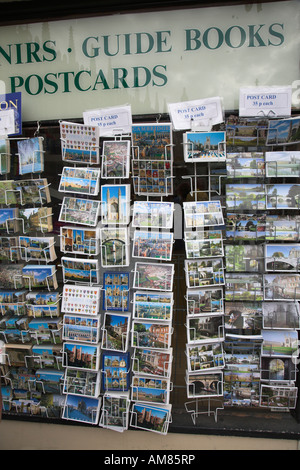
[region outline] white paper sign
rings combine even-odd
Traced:
[[[292,90],[291,86],[285,86],[283,87],[249,87],[240,89],[239,108],[239,116],[248,117],[262,116],[275,117],[291,116],[291,106]]]
[[[1,110],[0,113],[0,135],[7,135],[14,134],[15,132],[15,121],[14,110],[12,109],[9,109],[5,110]]]
[[[84,125],[95,125],[99,127],[100,131],[100,136],[113,136],[117,134],[126,134],[131,133],[132,120],[131,105],[127,105],[125,106],[91,110],[83,112]]]
[[[214,125],[224,121],[222,106],[222,101],[220,97],[211,98],[168,104],[169,112],[173,125],[174,129],[179,130],[189,129],[208,130]]]

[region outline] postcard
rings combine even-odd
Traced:
[[[74,258],[62,257],[61,259],[63,275],[64,282],[78,282],[85,283],[91,285],[95,284],[99,284],[100,280],[100,276],[98,263],[98,259],[91,260],[84,258]]]
[[[130,220],[130,184],[126,184],[122,185],[101,185],[101,209],[102,223],[106,225],[107,224],[111,224],[115,225],[124,224],[128,225]]]
[[[23,233],[27,233],[33,230],[39,231],[43,233],[48,233],[53,231],[52,208],[50,207],[42,207],[38,208],[31,208],[19,209],[19,215],[20,229]]]
[[[64,222],[76,223],[95,227],[98,222],[98,218],[100,210],[100,201],[96,200],[82,199],[70,197],[64,197],[59,217],[59,221]]]
[[[19,174],[21,175],[29,173],[40,173],[44,171],[44,161],[43,138],[41,137],[35,137],[16,141],[17,145],[19,162]]]
[[[130,384],[130,356],[129,352],[124,353],[111,351],[102,351],[102,364],[101,368],[102,374],[102,388],[105,393],[110,392],[125,392],[129,390]]]
[[[100,287],[94,286],[93,287],[67,284],[63,286],[63,292],[61,306],[61,311],[63,312],[77,314],[96,315],[99,313],[100,299],[100,295],[101,291]]]
[[[226,208],[229,210],[264,210],[266,207],[266,203],[265,184],[235,184],[226,184]]]
[[[60,250],[65,253],[69,252],[72,253],[90,255],[99,255],[99,229],[88,229],[77,227],[66,226],[60,228]]]
[[[262,327],[263,320],[262,315],[263,315],[261,302],[238,302],[225,302],[225,314],[224,318],[226,330],[245,330],[245,332],[252,334],[259,334]]]
[[[62,419],[70,420],[87,423],[88,424],[96,425],[98,422],[100,412],[101,402],[101,398],[93,398],[84,396],[80,396],[68,394],[65,401],[62,412]]]
[[[58,191],[62,192],[82,194],[92,196],[97,196],[99,192],[99,187],[100,169],[96,168],[72,167],[68,167],[64,166],[60,180]]]
[[[16,261],[20,260],[21,258],[19,250],[19,242],[18,237],[0,237],[0,259],[1,261],[5,260]]]
[[[191,228],[209,226],[213,226],[224,225],[224,221],[221,203],[218,199],[215,201],[207,201],[185,202],[183,203],[185,224],[187,228]]]
[[[127,227],[109,227],[107,228],[100,228],[100,233],[101,263],[103,267],[129,266],[129,235]]]
[[[103,275],[103,310],[128,311],[129,307],[130,298],[130,277],[129,272],[112,272],[106,271]]]
[[[264,274],[264,300],[293,300],[295,301],[300,300],[300,274],[287,274]]]
[[[51,202],[51,199],[48,182],[46,178],[39,178],[41,179],[19,180],[15,180],[12,186],[12,190],[14,193],[14,197],[17,204],[25,205],[27,204],[31,205],[35,204],[39,205],[43,205]],[[4,197],[8,199],[8,198],[12,196],[11,192],[9,197],[8,195]]]
[[[131,144],[130,140],[113,140],[109,141],[105,140],[103,143],[102,153],[101,170],[101,174],[102,178],[106,179],[117,178],[129,178],[130,162],[129,163],[130,156],[130,152]]]
[[[222,231],[210,231],[212,232],[206,231],[205,232],[199,231],[184,231],[184,239],[187,259],[199,258],[214,257],[220,257],[224,256],[223,242],[222,237]]]
[[[148,376],[156,376],[161,377],[170,378],[172,369],[173,353],[172,347],[167,350],[144,349],[134,348],[134,355],[132,364],[133,372],[136,374],[142,374]]]
[[[173,223],[174,203],[168,202],[137,201],[134,201],[133,210],[133,215],[132,226],[139,228],[145,228],[149,227],[154,228],[161,228],[172,229]]]
[[[295,382],[296,378],[296,365],[292,358],[287,358],[271,357],[273,358],[265,357],[261,357],[261,380],[271,382]]]
[[[99,128],[95,126],[84,125],[75,123],[62,121],[60,124],[60,134],[62,154],[62,160],[64,161],[94,164],[99,164]]]
[[[266,230],[266,214],[260,214],[254,213],[250,214],[244,213],[235,213],[227,212],[226,223],[226,237],[228,241],[232,241],[247,240],[261,241],[265,240]]]
[[[185,162],[221,162],[226,160],[226,133],[222,131],[215,131],[211,132],[187,132],[183,134],[184,154],[184,158]]]
[[[133,285],[134,288],[140,288],[148,290],[172,291],[173,287],[174,265],[172,264],[150,263],[136,262],[135,265]]]
[[[260,245],[231,245],[227,244],[225,247],[226,267],[226,272],[263,272],[264,266],[264,246]]]
[[[225,340],[224,327],[224,316],[215,314],[211,315],[202,314],[197,316],[188,317],[186,325],[187,331],[187,343],[192,344],[207,342],[211,342],[210,343],[214,341],[219,342]]]
[[[259,301],[263,300],[263,277],[261,274],[243,273],[225,273],[225,301]]]
[[[205,371],[212,369],[222,369],[225,365],[223,345],[223,342],[215,342],[211,343],[203,343],[198,345],[196,344],[192,345],[186,344],[186,351],[188,371],[193,373]]]
[[[153,160],[171,160],[173,157],[173,153],[172,124],[168,123],[144,123],[140,124],[133,124],[131,132],[132,139],[133,155],[134,159]]]
[[[262,384],[261,387],[260,402],[260,406],[275,409],[277,408],[281,410],[286,409],[293,409],[296,407],[298,391],[298,387],[285,386],[287,385],[282,386],[268,385]]]
[[[122,432],[128,428],[129,418],[130,400],[125,396],[118,396],[105,394],[103,397],[103,402],[101,414],[99,422],[99,426],[106,428],[111,429],[118,432]]]
[[[263,324],[263,329],[300,329],[300,317],[299,302],[280,302],[272,301],[270,302],[266,301],[262,302]]]
[[[62,339],[68,341],[68,340],[81,342],[95,344],[99,342],[100,332],[100,315],[90,316],[84,315],[82,316],[78,315],[74,315],[65,313],[63,317],[63,324]]]
[[[61,314],[60,313],[59,305],[34,305],[26,304],[26,312],[29,318],[30,317],[38,318],[43,317],[57,317]]]
[[[132,324],[132,328],[131,345],[138,348],[161,349],[169,349],[171,345],[172,328],[170,323],[162,323],[150,322],[138,320],[133,320]]]
[[[25,344],[5,343],[5,354],[7,363],[9,366],[22,367],[28,367],[30,364],[30,356],[32,356],[32,350],[33,346],[30,344]]]
[[[173,307],[173,293],[152,293],[138,291],[134,293],[133,306],[133,318],[138,319],[151,320],[168,321],[172,321]]]
[[[292,357],[297,354],[297,350],[298,336],[297,331],[293,330],[280,330],[262,329],[262,336],[263,338],[261,356],[275,356],[282,357],[280,356]]]
[[[211,259],[191,260],[185,260],[185,273],[186,283],[188,288],[213,286],[218,285],[223,285],[225,281],[224,276],[223,258],[212,258]]]
[[[35,381],[36,389],[42,391],[42,393],[52,393],[60,394],[61,392],[63,381],[64,376],[64,372],[56,370],[52,371],[48,370],[38,369],[35,373]]]
[[[28,304],[40,306],[38,305],[57,305],[60,299],[60,295],[59,292],[55,292],[53,291],[49,292],[45,291],[35,291],[27,292],[26,290],[26,303]]]
[[[24,235],[19,237],[19,246],[21,259],[23,259],[27,261],[34,260],[40,261],[53,262],[57,257],[55,249],[55,242],[54,237],[28,237]]]
[[[66,368],[65,370],[63,382],[63,393],[82,396],[83,395],[97,398],[100,393],[100,371],[89,371],[80,369],[76,369]]]
[[[234,147],[243,148],[247,149],[253,147],[257,147],[264,146],[266,141],[268,123],[262,119],[259,124],[256,120],[250,120],[246,122],[239,120],[233,123],[227,123],[226,128],[226,140],[227,146]]]
[[[170,381],[167,379],[155,378],[135,375],[132,379],[131,390],[131,401],[140,401],[146,403],[169,404],[170,394]]]
[[[188,398],[194,398],[198,397],[202,398],[207,397],[218,397],[223,396],[223,372],[219,372],[205,372],[194,374],[186,373],[187,395]]]
[[[22,270],[22,274],[24,282],[24,286],[30,290],[33,288],[48,288],[48,290],[54,289],[55,291],[58,287],[58,284],[56,274],[56,265],[36,265],[30,264],[25,266],[24,266]]]
[[[2,175],[10,173],[11,165],[11,164],[10,142],[8,138],[4,137],[0,138],[0,175]]]
[[[20,289],[27,286],[24,286],[23,274],[23,270],[24,264],[2,264],[0,274],[0,284],[2,289]]]
[[[99,370],[100,358],[100,348],[99,344],[93,345],[83,343],[75,342],[69,342],[65,341],[63,344],[63,367],[67,367],[79,369],[91,370],[95,371]]]
[[[220,314],[224,314],[223,288],[212,288],[208,287],[203,289],[187,289],[186,297],[187,307],[187,315],[190,316],[209,313]]]
[[[260,372],[255,370],[256,366],[249,364],[243,366],[239,364],[235,369],[224,372],[224,406],[238,406],[249,407],[247,406],[255,407],[259,406],[259,396],[260,376]]]
[[[142,195],[158,195],[165,196],[173,194],[173,167],[171,161],[151,160],[132,160],[132,173],[133,187],[135,194]]]
[[[160,407],[156,406],[156,407],[138,402],[139,403],[134,403],[131,411],[131,415],[130,426],[139,429],[157,433],[162,434],[167,434],[170,421],[171,421],[171,405],[161,405]]]
[[[300,209],[300,184],[275,184],[277,185],[266,184],[266,209]]]
[[[0,208],[0,233],[7,234],[11,233],[15,233],[19,231],[19,223],[18,219],[19,215],[19,209],[17,208]]]
[[[299,133],[300,121],[300,117],[292,117],[292,118],[276,120],[269,120],[268,132],[267,136],[266,145],[290,145],[298,143],[300,140]]]
[[[236,152],[232,153],[227,153],[226,158],[226,162],[227,178],[250,178],[254,177],[257,178],[265,176],[265,158],[263,152]]]
[[[61,323],[62,319],[61,317],[55,318],[47,317],[49,318],[34,318],[29,321],[28,326],[29,331],[33,344],[41,344],[45,343],[56,344],[60,344],[62,341],[62,328]]]
[[[273,241],[283,241],[287,242],[300,241],[300,217],[296,215],[297,216],[285,215],[273,215],[267,214],[266,219],[266,240]]]
[[[278,272],[282,271],[299,272],[300,268],[300,244],[265,244],[265,271],[274,271]]]
[[[58,370],[62,370],[63,356],[61,344],[51,344],[53,345],[45,344],[41,345],[32,345],[32,351],[34,363],[34,366],[38,366],[40,368],[47,368]]]
[[[142,258],[163,260],[170,261],[172,257],[173,243],[173,233],[167,232],[161,232],[145,231],[135,230],[134,234],[133,243],[132,257],[137,257]]]
[[[101,346],[104,349],[108,349],[121,352],[126,352],[128,348],[129,339],[130,319],[130,314],[120,313],[105,312],[104,316],[104,320],[102,330],[103,332]]]
[[[292,177],[300,177],[300,151],[274,151],[265,153],[266,171],[266,177],[283,177],[287,178]]]

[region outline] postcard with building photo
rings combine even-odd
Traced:
[[[130,164],[130,154],[131,144],[130,140],[113,140],[109,141],[105,140],[103,143],[102,151],[101,170],[101,174],[102,178],[106,179],[119,178],[129,178]]]
[[[28,323],[28,330],[31,337],[32,344],[41,344],[45,343],[56,344],[61,344],[62,340],[62,330],[61,325],[62,317],[56,317],[52,318],[48,317],[46,318],[32,318]]]
[[[174,211],[174,203],[170,202],[146,201],[134,201],[133,210],[133,215],[132,226],[138,228],[159,228],[172,229],[173,225]]]
[[[224,368],[225,364],[223,342],[215,342],[211,343],[205,342],[206,343],[190,345],[187,343],[186,348],[187,364],[189,373],[203,372],[211,369],[215,370]]]
[[[266,207],[266,201],[265,184],[239,184],[235,183],[233,184],[226,184],[226,208],[229,210],[264,210]]]
[[[44,158],[43,137],[34,137],[17,141],[17,145],[19,164],[19,174],[24,175],[22,174],[35,173],[40,173],[44,171]]]
[[[172,127],[172,123],[142,123],[132,125],[131,135],[132,141],[133,155],[134,159],[151,160],[171,160],[173,157],[173,148]]]
[[[173,233],[169,232],[163,232],[145,231],[135,230],[134,234],[133,243],[132,257],[152,259],[170,261],[172,257],[173,243]]]
[[[266,214],[260,214],[254,213],[250,214],[244,213],[235,213],[227,212],[226,221],[226,239],[229,241],[252,240],[257,241],[261,241],[265,240],[266,228]]]
[[[259,178],[265,176],[265,158],[263,152],[237,152],[231,153],[227,152],[226,158],[226,162],[227,178]]]
[[[300,142],[300,117],[292,117],[292,118],[276,120],[269,120],[267,138],[266,145],[291,145]]]
[[[111,429],[118,432],[122,432],[128,429],[129,417],[130,404],[130,400],[125,396],[118,396],[105,394],[103,397],[103,403],[100,417],[99,422],[99,426],[105,428]]]
[[[223,288],[204,288],[199,290],[191,289],[187,289],[186,297],[187,307],[187,315],[192,316],[200,314],[212,313],[217,314],[224,314],[224,304],[223,300],[224,296],[223,292]]]
[[[187,331],[187,341],[189,344],[193,344],[205,342],[211,342],[215,341],[219,342],[225,340],[224,329],[224,315],[218,315],[214,314],[210,315],[202,314],[197,316],[187,317],[187,321],[186,325]]]
[[[66,368],[64,373],[63,384],[63,388],[62,390],[64,394],[71,394],[80,396],[82,395],[89,396],[97,398],[100,393],[100,371],[88,371],[80,369],[74,369]]]
[[[19,208],[0,208],[0,233],[3,234],[17,233],[20,230],[19,225]]]
[[[264,274],[263,278],[264,282],[264,300],[281,300],[285,301],[288,300],[292,301],[292,300],[296,301],[300,300],[300,274],[291,274],[281,273],[279,274]]]
[[[68,394],[66,397],[62,412],[62,419],[69,420],[86,423],[87,424],[97,424],[99,417],[101,405],[101,398],[95,398],[83,396]]]
[[[129,235],[127,227],[110,227],[106,228],[100,228],[100,243],[101,263],[103,267],[128,266],[129,264]]]
[[[299,272],[300,268],[300,244],[266,244],[264,248],[265,248],[265,271],[270,271],[281,272],[279,271]]]
[[[173,309],[173,293],[152,293],[138,291],[134,293],[133,306],[133,318],[138,319],[151,320],[168,321],[172,321]]]
[[[287,242],[300,241],[300,216],[296,215],[295,216],[287,215],[274,215],[266,214],[266,240],[271,241],[283,241]]]
[[[266,209],[300,209],[300,184],[266,184]]]
[[[46,178],[39,178],[41,179],[19,180],[15,181],[14,185],[14,189],[17,199],[17,203],[24,205],[28,204],[31,205],[35,204],[39,205],[43,205],[51,202],[51,197],[48,182]]]
[[[225,273],[225,301],[263,301],[263,275],[259,274],[245,273]]]
[[[296,378],[296,365],[292,358],[266,357],[261,357],[261,380],[268,382],[295,382]]]
[[[38,207],[33,208],[26,208],[24,209],[20,208],[19,211],[18,220],[21,232],[25,234],[34,230],[44,233],[48,233],[53,231],[53,215],[51,207]]]
[[[59,292],[51,291],[31,291],[26,294],[26,310],[28,317],[45,317],[49,316],[52,317],[56,317],[60,315],[60,296]]]
[[[61,260],[63,276],[64,283],[69,282],[74,282],[85,283],[91,285],[95,284],[99,284],[100,278],[98,259],[92,260],[84,258],[74,258],[62,257]]]
[[[62,160],[75,163],[99,164],[99,127],[80,124],[63,121],[60,124],[60,133],[62,156]]]
[[[1,261],[5,260],[16,261],[20,260],[21,258],[19,250],[19,241],[18,237],[0,237],[0,259]]]
[[[95,227],[98,222],[98,218],[100,210],[100,201],[96,200],[83,199],[70,197],[64,197],[63,200],[59,217],[59,221],[90,226]]]
[[[209,226],[215,226],[224,225],[224,221],[221,203],[218,199],[217,201],[205,201],[185,202],[183,203],[184,213],[184,217],[186,228],[191,228]]]
[[[77,342],[69,342],[65,341],[63,344],[63,367],[89,370],[98,371],[100,363],[100,344],[94,345]]]
[[[64,253],[72,253],[90,255],[99,255],[99,229],[88,229],[77,227],[63,226],[65,227],[60,227],[60,250]]]
[[[225,323],[225,330],[243,330],[248,333],[253,334],[259,334],[262,327],[263,320],[262,315],[262,302],[225,302],[225,313],[224,317]]]
[[[225,281],[224,277],[224,273],[223,258],[211,258],[213,259],[185,260],[185,273],[186,283],[188,288],[195,288],[220,285],[223,285]]]
[[[172,329],[171,324],[166,322],[162,323],[137,320],[133,320],[132,325],[131,346],[139,348],[169,349],[171,345]]]
[[[172,291],[173,287],[174,268],[174,264],[148,263],[140,262],[136,262],[135,265],[133,285],[134,288],[139,288],[148,290]]]
[[[271,152],[265,152],[266,172],[266,177],[281,177],[290,178],[288,177],[296,178],[300,176],[300,151],[275,151]]]
[[[264,301],[262,303],[263,321],[263,325],[262,325],[264,329],[293,329],[297,330],[300,329],[300,317],[299,302],[288,302]]]
[[[24,286],[30,290],[33,288],[46,288],[49,290],[54,289],[54,290],[58,289],[58,285],[56,273],[56,265],[39,265],[29,264],[24,266],[22,270],[22,274]]]
[[[286,386],[270,385],[262,384],[261,387],[260,401],[259,406],[264,407],[275,409],[277,408],[281,410],[288,409],[293,409],[296,407],[298,391],[298,387]]]
[[[171,420],[171,411],[172,405],[161,405],[161,407],[155,407],[148,404],[143,404],[142,402],[138,402],[133,404],[131,412],[130,426],[138,429],[152,432],[165,435],[168,432],[169,424]]]
[[[186,373],[186,377],[185,377],[187,388],[187,397],[190,398],[219,397],[223,396],[223,372],[221,371],[215,372],[203,372],[195,374]]]
[[[32,260],[52,262],[58,257],[55,250],[55,242],[54,237],[29,237],[25,236],[19,236],[19,246],[21,259],[23,259],[27,261]]]
[[[23,270],[24,264],[20,263],[15,264],[2,264],[0,272],[0,284],[2,289],[21,289],[25,287],[23,277]]]
[[[123,352],[105,351],[102,352],[101,366],[102,378],[102,382],[101,380],[103,390],[105,393],[110,392],[128,392],[130,385],[130,352],[121,353]]]
[[[223,131],[213,131],[211,132],[187,132],[183,134],[184,158],[185,162],[224,162],[226,159],[226,133]]]
[[[223,246],[222,231],[214,231],[184,231],[184,239],[187,259],[199,258],[214,257],[220,257],[224,256],[224,250]]]
[[[261,146],[265,145],[267,135],[268,123],[268,119],[262,120],[264,119],[259,120],[255,119],[252,120],[247,118],[238,118],[234,117],[226,120],[226,138],[227,146],[238,146],[244,148]]]
[[[99,192],[99,187],[100,169],[96,168],[72,167],[68,167],[64,166],[60,180],[58,191],[63,192],[76,194],[80,194],[92,196],[97,196]]]
[[[15,205],[19,203],[20,203],[20,192],[18,195],[14,180],[1,180],[0,183],[0,204],[9,206],[10,205]]]
[[[297,352],[298,333],[294,330],[282,330],[262,329],[262,336],[263,338],[261,354],[263,356],[293,357]]]
[[[229,272],[263,272],[264,268],[264,245],[246,245],[226,244],[225,247],[226,271]]]
[[[2,175],[10,173],[11,169],[11,158],[10,147],[10,143],[9,139],[8,139],[4,137],[0,138],[0,175]]]
[[[121,313],[105,312],[104,316],[104,320],[102,330],[102,337],[101,348],[106,349],[122,352],[126,352],[128,348],[129,339],[130,321],[130,314]]]
[[[131,401],[138,401],[146,403],[168,404],[170,399],[170,380],[158,378],[141,376],[136,375],[132,377],[131,392]]]
[[[144,349],[134,348],[134,354],[132,364],[132,369],[135,374],[142,374],[145,376],[156,376],[161,377],[170,378],[172,369],[173,353],[173,348],[159,350],[143,348]]]
[[[224,371],[224,406],[228,406],[258,407],[259,404],[260,371],[255,370],[255,365],[250,364],[244,365],[238,364],[232,369]]]
[[[63,324],[62,339],[64,340],[77,341],[94,344],[98,343],[100,334],[100,315],[95,316],[79,315],[74,315],[65,313],[63,317]]]
[[[106,271],[103,275],[103,310],[125,311],[129,311],[130,295],[130,276],[129,272],[122,272],[124,271],[114,272]]]
[[[107,224],[115,224],[113,225],[122,224],[128,224],[130,220],[130,185],[126,184],[122,185],[101,185],[101,209],[102,223],[106,225]]]

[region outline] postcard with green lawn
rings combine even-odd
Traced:
[[[155,290],[168,291],[172,291],[173,287],[174,268],[174,264],[150,263],[137,262],[135,265],[133,287],[137,288]]]
[[[259,178],[265,176],[265,157],[263,152],[237,152],[233,153],[227,153],[226,162],[227,178]]]
[[[56,273],[56,265],[39,265],[29,264],[24,266],[22,270],[22,274],[24,282],[24,286],[30,290],[33,288],[47,288],[48,290],[57,289],[58,285]]]
[[[276,151],[272,152],[265,152],[266,172],[266,177],[275,177],[296,178],[300,176],[300,151]]]
[[[130,319],[130,314],[109,312],[105,312],[104,319],[104,323],[102,328],[103,332],[101,346],[103,349],[107,349],[122,352],[126,352],[128,348],[129,337]]]
[[[155,293],[138,291],[134,293],[133,306],[133,318],[149,320],[170,321],[172,320],[173,308],[173,293]]]
[[[62,257],[61,259],[62,265],[64,282],[76,282],[85,283],[90,285],[97,284],[100,282],[99,268],[97,259],[93,260],[88,259],[84,258],[74,258]]]
[[[170,202],[146,201],[134,201],[133,212],[133,217],[132,226],[139,228],[163,228],[170,229],[173,227],[174,211],[174,203]]]

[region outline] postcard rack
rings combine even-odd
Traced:
[[[128,395],[124,394],[124,395],[121,394],[116,396],[112,394],[106,393],[103,396],[103,405],[99,421],[99,426],[103,428],[110,429],[119,432],[123,432],[128,429],[129,418],[130,408],[130,400],[128,399]]]
[[[62,379],[63,383],[63,393],[66,394],[78,395],[79,396],[83,394],[85,396],[97,398],[100,393],[101,380],[101,376],[99,371],[94,372],[92,371],[80,371],[68,368],[66,368]]]

